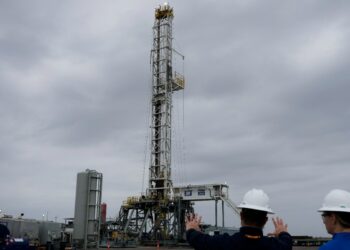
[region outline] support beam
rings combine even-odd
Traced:
[[[219,200],[215,199],[215,227],[219,226],[218,225],[217,220],[218,220],[217,216],[218,218],[218,213],[217,209],[218,211],[217,207],[218,201]]]
[[[221,201],[222,205],[222,227],[225,227],[225,222],[224,207],[224,201],[223,200]]]

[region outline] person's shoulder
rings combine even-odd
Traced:
[[[190,229],[186,231],[186,236],[187,240],[189,240],[195,237],[197,237],[197,236],[202,234],[202,233],[193,229]]]
[[[333,247],[333,243],[335,242],[330,241],[326,243],[324,243],[321,247],[320,245],[319,250],[331,250]]]
[[[281,246],[283,250],[284,249],[292,249],[293,242],[292,238],[289,233],[284,234],[286,235],[281,235],[278,237],[273,237],[263,236],[263,238],[262,240],[264,245],[267,246],[271,247],[271,249],[278,247],[279,250]]]
[[[319,249],[320,250],[331,250],[335,249],[340,250],[344,249],[349,250],[350,248],[350,241],[346,240],[337,240],[333,239],[323,244]]]
[[[280,238],[285,238],[292,239],[292,237],[290,233],[286,232],[281,232],[278,236],[277,238],[282,239]]]
[[[263,236],[264,241],[265,240],[272,241],[276,241],[284,239],[292,240],[292,237],[290,233],[286,232],[281,232],[277,237]]]

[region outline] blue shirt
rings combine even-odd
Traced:
[[[318,249],[321,250],[350,250],[350,233],[348,232],[340,232],[342,233],[337,233],[333,235],[332,240],[323,245]]]

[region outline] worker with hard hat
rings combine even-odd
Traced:
[[[331,240],[319,248],[321,250],[350,250],[350,193],[344,190],[338,189],[334,189],[327,194],[324,199],[323,205],[318,211],[322,213],[323,222],[328,233],[333,235]]]
[[[292,250],[292,237],[287,231],[287,226],[281,218],[272,219],[275,228],[275,232],[271,234],[272,237],[263,236],[263,229],[268,219],[267,214],[274,214],[268,204],[269,203],[269,199],[267,195],[263,190],[257,189],[252,189],[245,194],[243,200],[239,206],[236,206],[241,209],[240,215],[241,221],[241,227],[238,233],[231,236],[227,234],[210,236],[201,232],[199,226],[202,218],[197,215],[189,215],[186,221],[186,237],[190,245],[196,249],[205,250],[228,250],[241,249],[250,250],[267,249],[272,250],[276,249],[283,250]]]

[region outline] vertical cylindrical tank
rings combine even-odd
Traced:
[[[88,177],[87,170],[86,172],[82,172],[78,173],[77,177],[76,190],[75,204],[74,223],[73,239],[78,240],[84,240],[86,225],[87,210],[88,192]]]
[[[98,248],[99,242],[99,234],[101,214],[100,207],[101,209],[102,183],[102,174],[94,170],[87,169],[85,172],[78,173],[77,178],[76,194],[75,207],[74,220],[73,243],[74,247],[78,249],[83,248],[83,249],[92,248]]]
[[[107,204],[106,203],[102,203],[101,206],[101,223],[104,223],[102,224],[106,223],[107,208]]]

